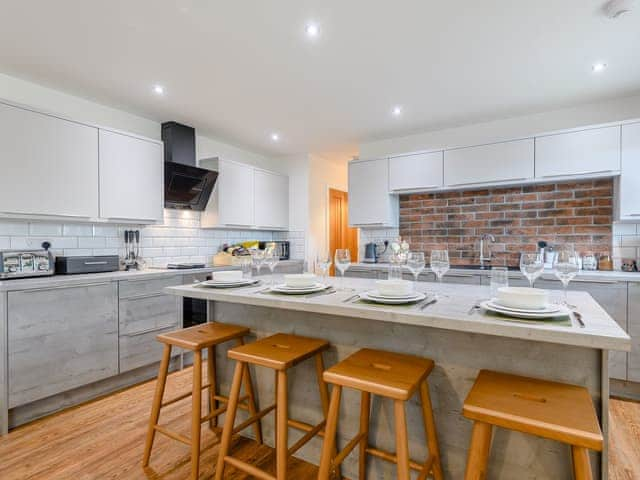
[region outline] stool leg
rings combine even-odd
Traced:
[[[201,418],[202,414],[201,410],[202,388],[202,351],[198,350],[194,352],[192,394],[192,403],[191,442],[191,479],[197,480],[199,475],[199,467],[201,427]]]
[[[407,429],[405,407],[404,401],[400,400],[394,400],[394,409],[396,436],[397,476],[398,480],[410,480],[410,474]]]
[[[368,439],[370,415],[370,410],[371,396],[369,392],[362,391],[361,396],[360,429],[360,432],[364,434],[359,446],[359,480],[365,480],[367,471],[367,455],[366,450],[368,446]]]
[[[164,346],[162,359],[160,364],[154,397],[146,439],[143,460],[143,465],[144,467],[148,466],[151,452],[155,436],[155,426],[157,425],[160,413],[161,405],[164,394],[171,355],[171,345],[165,344]]]
[[[287,480],[288,441],[288,411],[287,371],[277,371],[277,389],[276,412],[276,476],[277,480]]]
[[[588,451],[585,447],[571,446],[574,472],[574,476],[575,480],[591,480],[593,479],[589,457]]]
[[[244,362],[237,362],[235,369],[225,417],[225,422],[218,454],[215,475],[215,480],[223,480],[225,464],[224,458],[228,455],[237,409],[238,401],[240,394],[244,366]]]
[[[243,377],[245,391],[248,396],[248,405],[250,416],[254,416],[258,411],[256,406],[255,393],[253,387],[249,366],[248,364],[245,364],[245,369]],[[259,444],[263,443],[261,423],[262,418],[253,424],[254,432],[256,440]],[[236,343],[240,346],[244,344],[244,340],[240,337]]]
[[[469,448],[467,464],[464,480],[483,480],[487,478],[488,464],[488,460],[490,449],[492,430],[492,425],[482,422],[475,422],[473,426],[471,442]]]
[[[208,413],[210,413],[218,408],[218,401],[214,399],[217,392],[217,377],[216,354],[216,346],[207,347],[207,374],[209,386],[208,389]],[[217,416],[209,419],[209,427],[212,429],[218,426],[218,420]]]
[[[429,451],[429,455],[433,457],[432,471],[435,480],[443,480],[443,476],[439,450],[435,423],[433,415],[433,410],[427,381],[426,380],[421,384],[420,393],[425,431]]]
[[[334,456],[333,452],[336,450],[335,440],[336,436],[341,394],[342,387],[337,385],[333,385],[330,404],[327,419],[327,423],[325,429],[325,434],[321,457],[320,465],[319,469],[318,480],[329,480],[331,471],[331,466]]]
[[[329,396],[327,384],[325,383],[323,378],[324,368],[324,363],[322,353],[320,353],[315,356],[315,361],[317,380],[319,389],[322,408],[325,421],[327,420],[329,409]],[[341,466],[337,466],[336,471],[336,475],[338,478],[342,478],[341,473]],[[333,457],[337,456],[336,443],[334,439],[334,448],[331,453]],[[326,431],[326,424],[325,429]]]

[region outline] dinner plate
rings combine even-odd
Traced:
[[[369,301],[376,303],[394,305],[413,303],[421,301],[425,299],[426,295],[422,293],[415,292],[413,295],[402,298],[396,297],[384,297],[374,296],[370,295],[370,292],[364,292],[359,295],[362,300]]]
[[[554,312],[526,312],[510,310],[495,306],[489,301],[485,301],[480,303],[481,308],[490,311],[511,317],[535,320],[540,318],[540,320],[550,318],[569,315],[570,311],[564,307],[560,306],[558,310]]]
[[[289,290],[306,290],[314,288],[321,286],[325,286],[327,285],[317,282],[316,282],[311,285],[303,286],[291,286],[286,284],[286,283],[278,285],[281,287],[285,288]]]
[[[199,285],[207,287],[216,288],[230,288],[234,287],[247,286],[255,284],[260,281],[256,279],[243,279],[240,281],[223,281],[225,282],[220,281],[208,280],[200,283]]]
[[[412,298],[419,294],[419,292],[413,291],[408,294],[397,294],[395,295],[383,294],[378,290],[372,290],[367,292],[368,296],[373,297],[384,299],[405,299]]]
[[[494,299],[493,299],[488,302],[494,308],[511,312],[526,313],[535,313],[544,314],[555,313],[561,310],[561,306],[556,304],[546,304],[543,308],[529,309],[510,307],[503,305]]]
[[[329,288],[329,285],[319,283],[311,287],[302,288],[296,287],[295,288],[289,287],[285,284],[282,284],[271,287],[272,288],[269,290],[279,293],[289,294],[293,295],[300,294],[305,294],[319,292]]]

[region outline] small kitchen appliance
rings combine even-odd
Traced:
[[[44,241],[42,250],[17,251],[15,250],[0,250],[0,279],[25,278],[43,276],[49,276],[55,274],[53,256],[48,249],[50,244]]]
[[[380,256],[385,253],[388,247],[389,243],[388,241],[383,241],[384,249],[378,254],[378,244],[373,242],[365,244],[365,253],[363,263],[377,263]]]
[[[56,274],[81,274],[119,271],[119,257],[116,255],[106,255],[104,256],[62,256],[56,257],[55,266],[55,270]]]
[[[267,248],[276,248],[276,254],[280,260],[290,260],[290,241],[259,241],[259,249],[263,250]]]

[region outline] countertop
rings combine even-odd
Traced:
[[[616,281],[629,282],[640,282],[640,272],[606,271],[588,271],[580,270],[574,281],[578,280],[612,282]],[[490,275],[491,271],[491,266],[483,270],[471,268],[457,268],[453,266],[448,273],[475,275]],[[390,263],[354,263],[349,267],[362,271],[363,269],[380,270],[385,270],[390,267]],[[552,270],[546,269],[540,278],[547,280],[558,280]],[[518,270],[509,270],[509,276],[513,278],[525,278]],[[432,272],[428,267],[422,272]],[[407,273],[409,270],[405,265],[403,268]]]
[[[469,315],[469,310],[478,300],[488,298],[490,287],[431,283],[420,287],[439,295],[438,302],[422,311],[415,307],[371,305],[343,301],[357,292],[373,288],[373,279],[345,278],[345,285],[350,291],[339,291],[333,294],[317,296],[291,296],[257,292],[265,286],[234,289],[217,289],[187,285],[165,288],[165,292],[177,295],[215,301],[276,308],[413,325],[544,342],[608,350],[630,351],[630,338],[588,293],[571,291],[568,298],[571,303],[578,305],[586,327],[581,329],[574,320],[572,326],[561,326],[548,322],[524,322],[498,319],[480,312]]]

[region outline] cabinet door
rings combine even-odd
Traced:
[[[443,151],[436,152],[395,157],[389,159],[389,187],[391,191],[431,189],[443,186]]]
[[[8,292],[9,393],[9,408],[21,405],[94,382],[118,374],[118,332],[117,287],[114,283]]]
[[[569,290],[582,291],[589,293],[612,318],[626,331],[630,333],[628,328],[627,311],[627,283],[623,282],[609,281],[582,280],[576,279],[569,284]],[[627,380],[627,374],[628,354],[625,352],[615,351],[611,351],[609,355],[609,377],[623,380]],[[539,288],[558,290],[562,289],[561,282],[554,280],[537,280],[534,285]]]
[[[255,224],[258,228],[262,227],[280,229],[286,229],[288,226],[289,184],[288,177],[283,175],[256,169],[254,172],[254,200]]]
[[[640,283],[633,282],[629,282],[629,303],[628,308],[629,314],[628,327],[628,333],[631,338],[632,348],[629,354],[628,373],[628,381],[640,382]]]
[[[550,178],[574,175],[578,176],[599,173],[617,173],[620,169],[620,126],[613,126],[539,137],[535,138],[535,164],[536,178]]]
[[[349,184],[348,188],[349,200],[349,225],[354,226],[397,226],[398,220],[398,198],[389,194],[389,163],[387,158],[377,160],[357,161],[349,163]]]
[[[100,216],[104,218],[138,220],[145,222],[160,222],[163,218],[163,199],[164,171],[163,148],[161,144],[105,130],[100,130],[100,141],[99,145],[100,159]]]
[[[227,226],[243,228],[251,228],[254,224],[254,169],[253,167],[232,162],[220,160],[219,165],[219,176],[217,181],[219,213],[219,223]]]
[[[619,213],[620,219],[631,219],[640,220],[640,186],[640,123],[636,123],[622,126],[622,134],[621,175],[619,181],[618,201],[619,203]]]
[[[3,184],[0,190],[0,211],[5,213],[78,217],[87,218],[98,217],[98,129],[0,103],[0,157],[2,161],[2,172]]]
[[[534,177],[534,143],[532,138],[492,144],[448,150],[444,152],[444,184],[450,186],[460,186],[478,184],[487,184],[528,179]]]

